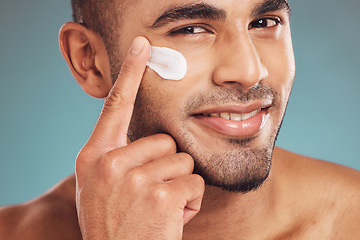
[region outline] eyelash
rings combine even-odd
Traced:
[[[254,28],[272,28],[277,26],[281,24],[282,22],[283,21],[279,18],[271,17],[264,17],[259,19],[258,19],[254,21],[249,24],[249,29]],[[262,26],[263,23],[268,24],[268,21],[272,21],[275,23],[271,26]],[[257,26],[254,25],[257,24]]]
[[[169,36],[173,36],[182,34],[183,35],[190,34],[194,34],[209,33],[211,34],[215,32],[209,30],[203,26],[193,25],[189,25],[184,27],[183,27],[172,30],[168,33]],[[249,24],[249,29],[254,28],[272,28],[277,26],[281,24],[282,22],[283,21],[279,18],[271,17],[263,17],[263,18],[255,20]],[[262,24],[267,23],[268,25],[268,21],[272,21],[275,23],[271,26],[261,26]],[[197,28],[201,28],[203,30],[200,32],[192,32]],[[255,24],[258,24],[256,27]]]
[[[188,34],[193,34],[210,33],[214,33],[203,26],[195,25],[189,25],[184,27],[183,27],[175,29],[176,30],[171,30],[168,34],[169,36],[173,36],[181,34],[185,35]],[[198,29],[199,28],[203,29],[199,32],[192,32],[196,29]]]

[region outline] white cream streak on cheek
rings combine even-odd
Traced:
[[[151,46],[150,58],[147,64],[150,68],[156,72],[159,76],[165,79],[172,80],[180,80],[184,78],[186,74],[187,68],[187,62],[184,56],[179,52],[173,49],[168,48],[164,47],[157,47]]]

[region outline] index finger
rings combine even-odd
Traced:
[[[134,104],[138,90],[141,81],[149,58],[150,50],[150,45],[147,39],[143,37],[137,37],[134,40],[124,60],[118,77],[113,87],[105,101],[102,111],[88,143],[97,148],[102,148],[104,152],[127,145],[127,135],[130,122],[132,115]]]

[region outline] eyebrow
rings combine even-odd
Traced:
[[[149,28],[156,28],[161,27],[175,21],[181,20],[192,19],[201,19],[218,20],[225,21],[227,15],[226,11],[215,7],[205,3],[200,3],[196,4],[189,4],[178,6],[170,6],[160,17],[159,16]],[[269,12],[285,9],[290,13],[291,10],[287,0],[265,0],[257,5],[252,12],[251,16],[257,16]]]
[[[281,10],[286,10],[290,15],[291,9],[287,1],[288,0],[267,0],[260,3],[256,6],[252,12],[252,16],[258,16],[268,12],[271,12]]]
[[[180,20],[191,19],[203,19],[216,20],[220,20],[224,21],[226,18],[226,11],[216,8],[208,4],[204,3],[200,3],[198,4],[190,4],[181,6],[171,7],[166,10],[161,16],[157,18],[151,26],[151,28],[155,28],[160,27],[172,22]]]

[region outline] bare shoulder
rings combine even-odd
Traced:
[[[325,186],[321,184],[330,185],[332,186],[328,186],[335,190],[336,189],[340,191],[345,190],[353,190],[356,192],[360,192],[359,185],[360,187],[360,171],[339,164],[326,161],[309,157],[291,152],[277,147],[274,152],[275,158],[280,159],[281,165],[282,170],[287,170],[292,176],[300,178],[304,180],[308,179],[312,181],[316,180],[316,182],[311,182],[314,184],[319,183],[323,187]]]
[[[26,203],[10,206],[0,208],[0,239],[23,239],[26,235],[26,239],[81,239],[77,218],[75,202],[75,179],[73,175],[60,182],[48,191],[39,197]]]
[[[277,171],[285,172],[285,178],[290,179],[287,187],[293,189],[294,199],[302,199],[302,205],[303,213],[308,212],[312,219],[312,224],[325,224],[326,229],[322,230],[328,234],[327,239],[360,239],[360,171],[334,163],[308,157],[297,154],[278,148],[274,152],[275,157],[279,159]]]

